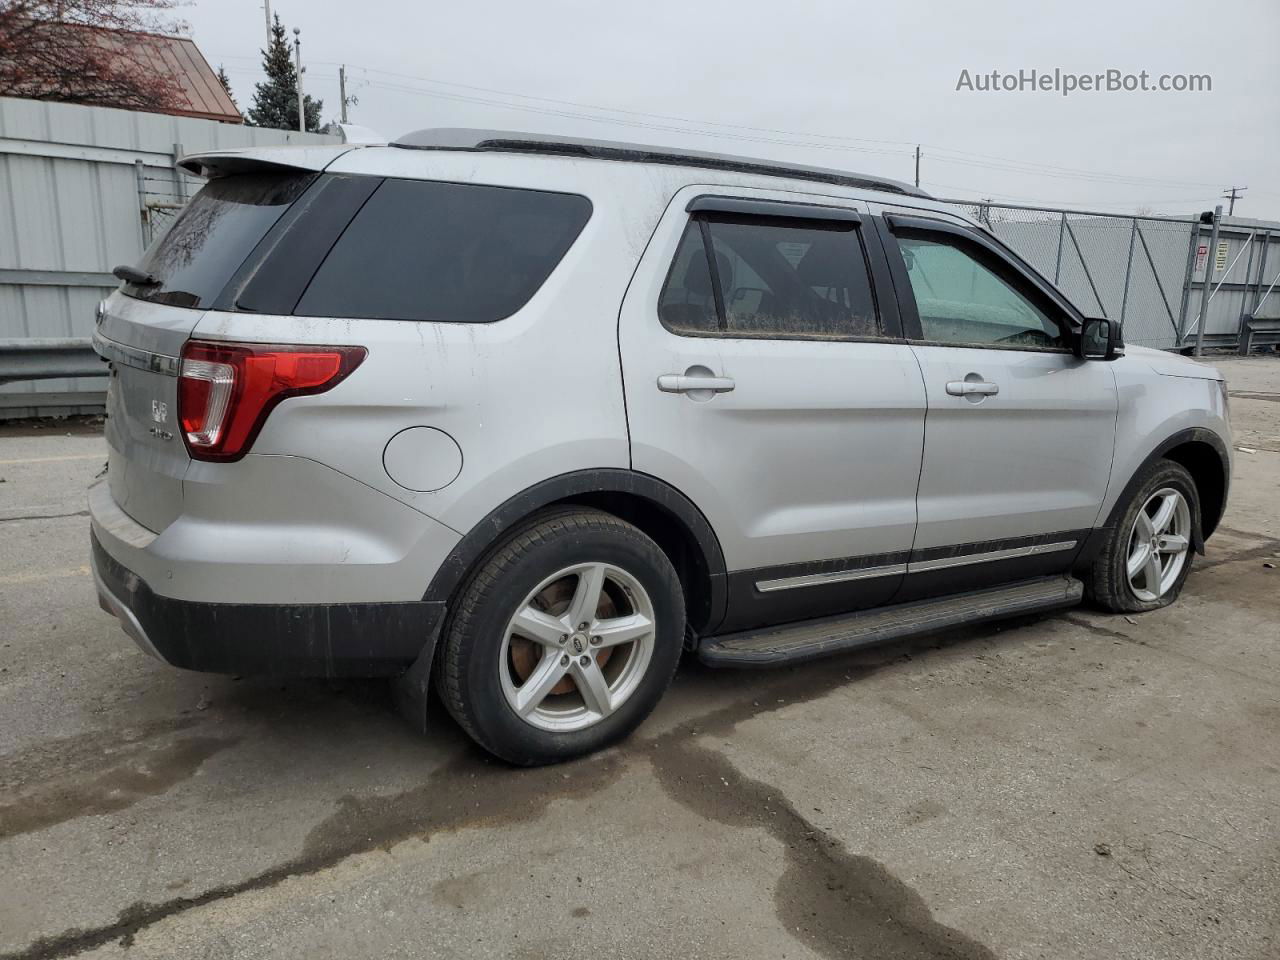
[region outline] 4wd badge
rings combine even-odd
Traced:
[[[151,413],[153,421],[158,424],[164,424],[167,419],[167,402],[151,400]],[[152,436],[163,441],[172,440],[173,434],[161,427],[153,426],[147,432]]]

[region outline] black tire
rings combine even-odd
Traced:
[[[442,636],[442,649],[437,662],[437,690],[450,713],[471,738],[493,755],[514,764],[529,766],[564,761],[596,751],[624,739],[649,715],[670,684],[681,655],[685,621],[684,593],[672,564],[660,547],[639,529],[606,512],[585,508],[558,508],[531,519],[493,549],[461,589]],[[558,570],[582,562],[608,563],[620,568],[640,582],[653,606],[655,627],[653,652],[638,686],[614,712],[583,730],[549,731],[532,725],[517,714],[500,688],[500,670],[508,668],[501,660],[507,624],[532,590]]]
[[[1197,488],[1190,473],[1180,464],[1167,460],[1158,460],[1144,467],[1138,474],[1129,500],[1125,503],[1086,579],[1088,600],[1105,610],[1120,613],[1143,612],[1158,609],[1173,603],[1179,595],[1192,566],[1195,548],[1189,548],[1180,574],[1165,594],[1152,601],[1140,599],[1132,589],[1126,568],[1130,539],[1138,512],[1152,495],[1163,487],[1171,487],[1182,493],[1190,507],[1192,530],[1199,535],[1201,513]]]

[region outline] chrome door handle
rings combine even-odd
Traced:
[[[728,377],[698,376],[668,374],[657,377],[657,386],[660,391],[668,393],[687,393],[695,391],[709,391],[715,393],[723,393],[733,391],[736,385],[734,380]]]
[[[951,381],[946,384],[946,391],[948,395],[957,396],[981,395],[986,396],[999,394],[999,388],[998,384],[982,381],[966,381]]]

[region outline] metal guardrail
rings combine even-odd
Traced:
[[[99,377],[108,375],[108,367],[94,351],[91,338],[16,338],[0,339],[0,385],[21,381],[78,377]]]

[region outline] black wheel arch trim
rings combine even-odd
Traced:
[[[704,623],[697,626],[700,632],[711,632],[723,621],[727,601],[726,568],[723,552],[711,525],[695,504],[675,487],[651,475],[623,468],[599,468],[571,472],[543,480],[509,498],[474,525],[461,539],[434,575],[423,596],[426,601],[449,602],[467,576],[496,543],[525,520],[545,507],[591,495],[625,495],[638,498],[664,511],[684,526],[697,545],[708,576],[710,597]]]
[[[1201,513],[1202,505],[1198,504],[1193,522],[1194,550],[1203,555],[1205,551],[1204,541],[1216,528],[1225,510],[1230,484],[1230,455],[1226,444],[1218,434],[1204,427],[1185,428],[1172,434],[1158,444],[1135,468],[1108,516],[1104,528],[1099,528],[1098,533],[1113,529],[1136,490],[1139,475],[1147,466],[1165,457],[1168,452],[1187,443],[1198,442],[1205,443],[1213,449],[1218,457],[1222,471],[1222,497],[1218,515],[1210,518],[1208,524]]]

